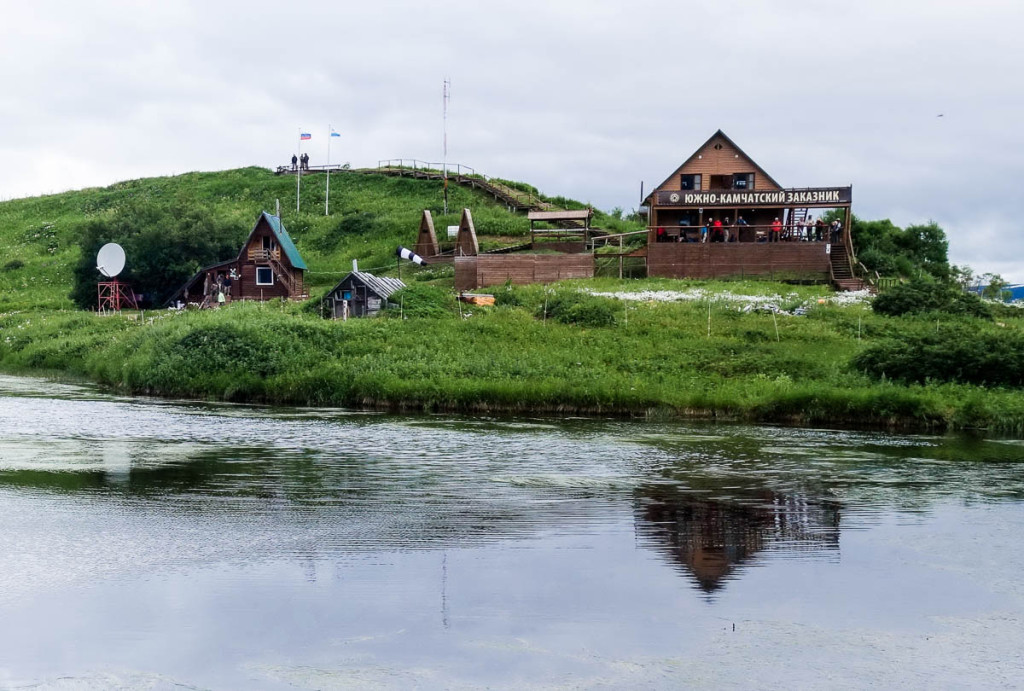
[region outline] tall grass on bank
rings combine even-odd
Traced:
[[[55,372],[92,379],[126,393],[284,404],[360,406],[423,410],[534,412],[680,416],[823,425],[882,426],[925,429],[982,428],[1002,432],[1024,432],[1024,396],[1020,391],[932,381],[907,385],[861,373],[849,362],[870,345],[895,337],[905,327],[899,319],[875,315],[863,306],[818,305],[820,288],[795,288],[789,299],[809,305],[806,317],[742,311],[733,303],[710,300],[711,328],[708,334],[709,301],[631,303],[589,296],[578,299],[576,285],[512,287],[503,307],[464,307],[465,319],[448,303],[449,314],[420,316],[411,308],[406,318],[354,319],[344,323],[324,320],[294,304],[238,304],[213,312],[157,313],[136,320],[71,312],[8,313],[0,316],[0,367],[9,371]],[[573,305],[585,305],[586,320],[565,322],[544,313],[545,301],[573,314]],[[633,284],[608,282],[605,287],[623,289]],[[1001,328],[1020,330],[1018,322]]]

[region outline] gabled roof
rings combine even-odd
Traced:
[[[650,194],[643,200],[643,204],[647,204],[656,191],[673,179],[677,172],[692,161],[714,140],[719,137],[723,139],[737,151],[742,156],[748,160],[755,168],[757,173],[765,178],[781,190],[784,187],[775,180],[771,176],[720,129],[719,129],[700,146],[680,165],[664,180],[658,185],[653,188]]]
[[[352,271],[330,292],[334,292],[339,289],[341,285],[351,277],[355,278],[364,284],[381,297],[386,299],[399,290],[406,287],[405,283],[399,279],[387,277],[378,277],[369,273],[357,271]]]
[[[242,247],[243,252],[259,226],[260,222],[265,219],[275,236],[279,244],[284,251],[292,266],[297,269],[306,270],[308,268],[290,237],[284,227],[279,217],[270,214],[264,211],[260,216]],[[243,258],[240,253],[239,258]]]

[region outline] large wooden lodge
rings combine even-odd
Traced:
[[[852,187],[784,188],[719,129],[643,200],[649,211],[647,266],[649,276],[704,278],[743,276],[832,281],[838,288],[855,289],[864,286],[852,273],[852,250],[849,234]],[[815,216],[828,209],[839,210],[839,227],[824,226]]]

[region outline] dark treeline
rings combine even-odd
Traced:
[[[183,200],[163,201],[129,201],[106,216],[87,221],[80,230],[82,253],[73,270],[75,283],[70,296],[78,307],[96,309],[96,254],[102,245],[112,241],[121,244],[130,260],[121,279],[131,284],[137,293],[142,294],[142,306],[160,306],[192,275],[204,266],[228,259],[237,254],[248,230],[237,223],[220,219],[207,207]]]

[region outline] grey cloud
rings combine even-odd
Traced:
[[[1024,280],[1011,257],[1021,249],[1015,187],[1023,172],[1019,73],[1024,57],[1016,32],[1024,23],[1024,7],[1017,1],[933,2],[752,0],[727,5],[676,1],[502,2],[248,3],[230,1],[151,3],[106,0],[88,4],[46,0],[7,9],[0,33],[0,75],[6,90],[0,105],[0,156],[23,164],[0,171],[0,197],[34,194],[132,177],[253,164],[272,166],[290,158],[299,126],[315,134],[307,149],[320,161],[326,156],[324,135],[328,122],[342,133],[331,156],[360,166],[397,156],[436,160],[441,156],[441,79],[453,79],[448,157],[492,175],[525,179],[548,193],[581,198],[604,208],[637,206],[641,179],[650,190],[719,127],[785,185],[854,184],[856,213],[867,218],[890,217],[899,224],[936,220],[948,231],[952,260]]]

